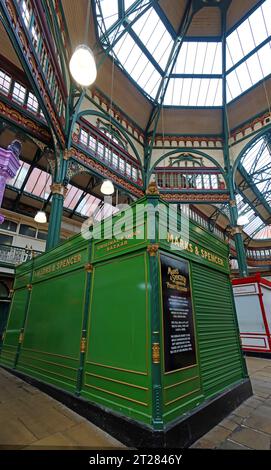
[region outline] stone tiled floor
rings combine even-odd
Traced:
[[[66,407],[40,391],[0,368],[0,449],[92,449],[120,449],[125,447],[122,444],[89,422]]]
[[[83,418],[50,397],[0,368],[0,449],[85,449],[125,449],[122,444]],[[230,449],[271,449],[271,360],[254,358],[247,359],[248,368],[254,391],[254,395],[193,445],[192,448]]]
[[[191,446],[193,448],[224,449],[234,449],[245,450],[249,449],[264,450],[271,450],[271,359],[266,359],[247,357],[247,363],[248,369],[252,384],[254,395],[241,405],[232,413],[209,432]]]

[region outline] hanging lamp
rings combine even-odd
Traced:
[[[75,50],[71,58],[69,66],[71,74],[74,80],[80,85],[84,87],[89,87],[95,80],[97,76],[97,70],[93,52],[88,46],[84,45],[79,45]]]
[[[244,226],[248,224],[249,222],[249,220],[247,216],[245,215],[240,215],[237,220],[237,225],[240,226]]]
[[[34,221],[41,224],[47,223],[47,217],[46,213],[42,210],[37,212],[34,218]]]
[[[105,195],[112,195],[114,192],[115,191],[113,183],[109,180],[105,180],[102,184],[101,189],[101,193]]]
[[[37,223],[42,224],[46,224],[47,222],[47,216],[45,210],[44,212],[44,207],[45,195],[46,187],[48,179],[46,177],[45,179],[45,183],[43,189],[43,204],[41,209],[37,211],[36,216],[35,214],[34,221]],[[48,172],[48,167],[46,173],[47,174]]]
[[[69,65],[70,72],[72,77],[77,83],[83,87],[88,87],[95,81],[97,74],[97,69],[93,52],[87,44],[88,40],[88,35],[90,19],[90,0],[88,2],[88,7],[86,19],[84,44],[77,46],[71,57]]]

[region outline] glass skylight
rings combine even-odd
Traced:
[[[163,69],[166,67],[167,62],[173,44],[173,40],[160,18],[157,14],[153,8],[152,8],[140,17],[132,27],[133,31],[137,34],[137,36],[147,49],[159,66]]]
[[[269,42],[251,56],[227,75],[227,100],[228,102],[235,98],[244,92],[264,78],[271,73],[271,42]]]
[[[222,42],[186,42],[185,40],[181,47],[179,55],[178,55],[174,69],[174,74],[222,74]]]
[[[25,192],[27,192],[41,198],[46,200],[49,196],[51,192],[50,188],[51,184],[51,175],[43,171],[36,168],[34,168],[31,173],[27,181],[25,188]]]
[[[20,160],[20,164],[21,164],[20,168],[15,177],[7,181],[7,184],[14,187],[18,189],[21,189],[27,175],[30,165]]]
[[[174,28],[169,28],[163,17],[159,15],[159,11],[154,3],[149,0],[142,0],[131,13],[136,0],[125,0],[123,12],[121,3],[117,0],[108,1],[104,0],[95,0],[97,19],[99,26],[100,37],[103,47],[108,48],[108,42],[113,45],[111,53],[117,62],[150,100],[160,100],[158,94],[174,44]],[[184,39],[173,67],[173,63],[166,73],[171,72],[164,104],[171,106],[222,106],[222,43],[213,40],[193,41]],[[271,0],[266,0],[232,32],[227,36],[226,59],[227,103],[231,101],[271,74]],[[118,21],[125,14],[125,22],[120,25]]]
[[[257,239],[271,239],[271,225],[268,225],[263,228],[257,233],[256,233],[254,238]]]
[[[259,7],[227,37],[227,55],[226,60],[228,69],[235,65],[264,41],[271,35],[271,0],[267,0]]]
[[[263,221],[260,217],[256,215],[253,209],[249,204],[245,202],[241,194],[237,194],[236,199],[237,201],[237,205],[238,215],[246,215],[248,218],[249,222],[244,227],[244,231],[247,235],[252,236],[253,236],[254,232],[264,225]]]
[[[241,163],[246,171],[253,179],[254,183],[265,199],[267,203],[271,203],[271,135],[267,134],[266,136],[260,138],[251,148],[243,158]]]
[[[199,106],[222,106],[222,79],[190,78],[171,78],[165,96],[164,105]]]
[[[64,207],[73,211],[76,213],[86,217],[94,216],[95,220],[99,221],[117,212],[117,208],[108,204],[104,204],[101,199],[89,194],[84,195],[84,191],[70,184],[68,187],[68,191],[66,197],[64,201]]]
[[[241,160],[239,168],[244,169],[249,176],[260,193],[264,203],[269,206],[271,199],[271,134],[267,134],[264,136],[259,138],[249,149]],[[249,236],[254,237],[260,230],[266,226],[265,222],[255,211],[252,203],[250,204],[245,202],[242,195],[238,193],[237,198],[237,207],[239,215],[247,215],[249,219],[249,223],[244,228],[244,230]]]
[[[150,96],[154,98],[161,79],[161,75],[154,66],[148,59],[141,49],[127,32],[113,50],[120,63],[124,69],[142,89],[146,91]]]
[[[107,29],[115,23],[118,19],[118,0],[109,0],[111,1],[105,0],[100,0],[101,11],[102,15],[103,22],[105,29]]]

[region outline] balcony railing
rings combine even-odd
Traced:
[[[0,245],[0,263],[8,264],[9,265],[13,267],[31,259],[35,256],[38,256],[41,252],[36,251],[14,246]]]
[[[157,185],[159,189],[166,190],[186,190],[193,191],[191,190],[206,191],[220,191],[226,189],[225,181],[220,170],[212,167],[193,168],[189,167],[156,167],[154,171]]]
[[[141,186],[143,185],[141,168],[139,162],[133,157],[123,148],[118,145],[114,140],[93,126],[85,127],[81,126],[77,143],[86,149],[96,158],[120,175]]]
[[[269,261],[271,266],[271,248],[256,248],[254,249],[248,249],[247,252],[247,258],[252,260],[255,261]]]

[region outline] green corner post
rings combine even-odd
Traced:
[[[83,384],[83,376],[86,356],[87,350],[87,330],[89,314],[90,304],[90,297],[91,287],[93,272],[93,266],[90,262],[92,255],[92,243],[89,243],[88,253],[88,263],[85,267],[86,275],[85,291],[84,308],[82,328],[80,350],[80,359],[79,366],[77,374],[76,395],[80,397]]]
[[[23,341],[24,341],[24,336],[26,323],[29,309],[32,290],[32,286],[33,272],[34,271],[33,267],[34,259],[32,259],[32,262],[31,267],[32,265],[31,272],[30,283],[26,285],[26,289],[28,290],[27,298],[26,300],[23,319],[23,323],[20,332],[17,349],[15,356],[13,368],[16,369],[19,359]]]
[[[152,368],[152,381],[153,425],[156,430],[163,430],[163,423],[162,386],[161,363],[161,344],[160,321],[160,313],[161,309],[160,302],[159,267],[159,245],[157,241],[158,226],[157,219],[157,212],[155,215],[155,230],[156,238],[150,240],[150,244],[148,247],[150,274],[151,296],[151,346]],[[146,202],[151,205],[156,209],[159,202],[159,195],[147,195]]]

